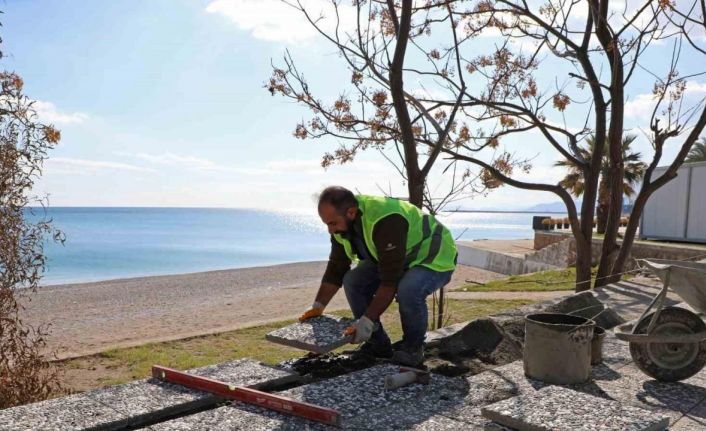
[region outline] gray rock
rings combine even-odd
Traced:
[[[593,318],[597,325],[605,329],[611,329],[626,322],[620,315],[611,308],[607,306],[602,312],[595,316]]]
[[[634,431],[664,431],[669,424],[669,418],[646,410],[614,401],[600,398],[559,386],[548,386],[533,394],[522,395],[492,404],[481,409],[483,416],[502,425],[522,431],[593,431],[597,430]]]
[[[305,321],[295,323],[271,332],[266,335],[266,340],[276,343],[321,354],[326,353],[348,343],[351,339],[343,334],[345,329],[353,323],[353,320],[341,317],[328,315],[312,318]]]
[[[602,307],[603,303],[595,297],[592,291],[584,291],[567,297],[554,304],[550,305],[545,308],[546,312],[567,314],[581,310],[586,310],[585,312],[591,313],[593,311],[593,315],[597,314],[596,309]]]
[[[449,355],[460,355],[479,352],[492,352],[504,338],[504,332],[491,318],[480,318],[472,321],[448,337],[439,340],[439,353]]]

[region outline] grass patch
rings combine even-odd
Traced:
[[[293,320],[284,320],[279,322],[217,334],[161,343],[151,343],[136,347],[109,350],[96,355],[61,362],[66,375],[66,382],[75,390],[85,390],[123,383],[150,376],[153,363],[177,369],[188,369],[247,357],[269,364],[274,364],[289,358],[302,356],[303,351],[268,342],[264,339],[265,334],[293,322]],[[529,300],[447,300],[446,325],[462,322],[528,304],[534,302]],[[397,306],[394,302],[382,317],[383,324],[393,341],[400,338],[402,333]],[[341,311],[332,313],[350,317],[350,311]]]
[[[515,275],[499,280],[493,280],[482,285],[472,284],[467,284],[456,291],[474,292],[515,291],[573,291],[575,288],[576,269],[572,267],[564,269],[543,271],[531,274]],[[592,285],[595,278],[597,267],[592,268]],[[626,274],[621,279],[626,280],[633,276]]]

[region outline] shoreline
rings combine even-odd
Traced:
[[[93,354],[110,349],[192,337],[226,331],[296,317],[312,303],[326,265],[326,261],[317,261],[211,271],[194,273],[127,278],[85,283],[52,285],[41,287],[24,302],[23,319],[33,326],[50,324],[50,333],[47,339],[47,352],[55,351],[59,360]],[[459,265],[446,289],[451,290],[465,284],[467,279],[479,282],[502,278],[506,276],[481,269]],[[348,308],[344,293],[340,291],[326,309],[333,310]]]

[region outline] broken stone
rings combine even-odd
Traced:
[[[352,324],[353,320],[341,317],[328,315],[324,315],[301,322],[295,323],[271,332],[266,335],[266,340],[276,343],[321,354],[326,353],[348,343],[351,339],[343,334],[346,328]]]
[[[522,431],[589,431],[600,430],[631,431],[664,431],[669,424],[669,418],[640,408],[601,398],[558,386],[549,386],[538,391],[534,394],[522,395],[492,404],[481,409],[483,416],[502,425]]]

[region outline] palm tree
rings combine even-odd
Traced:
[[[638,152],[630,152],[630,146],[637,137],[633,135],[627,135],[623,137],[622,146],[624,169],[623,194],[629,197],[635,194],[634,186],[640,181],[648,165],[640,161],[642,155]],[[610,199],[610,160],[609,147],[606,142],[604,149],[604,155],[602,161],[597,207],[597,233],[605,233]],[[568,168],[569,172],[559,184],[570,192],[577,197],[583,194],[584,188],[583,174],[580,168],[568,161],[559,161],[554,165]],[[595,136],[591,135],[586,140],[587,148],[579,148],[584,159],[589,159],[596,145]]]
[[[691,149],[685,161],[688,163],[695,162],[701,162],[706,161],[706,137],[703,137],[700,142],[696,142]]]

